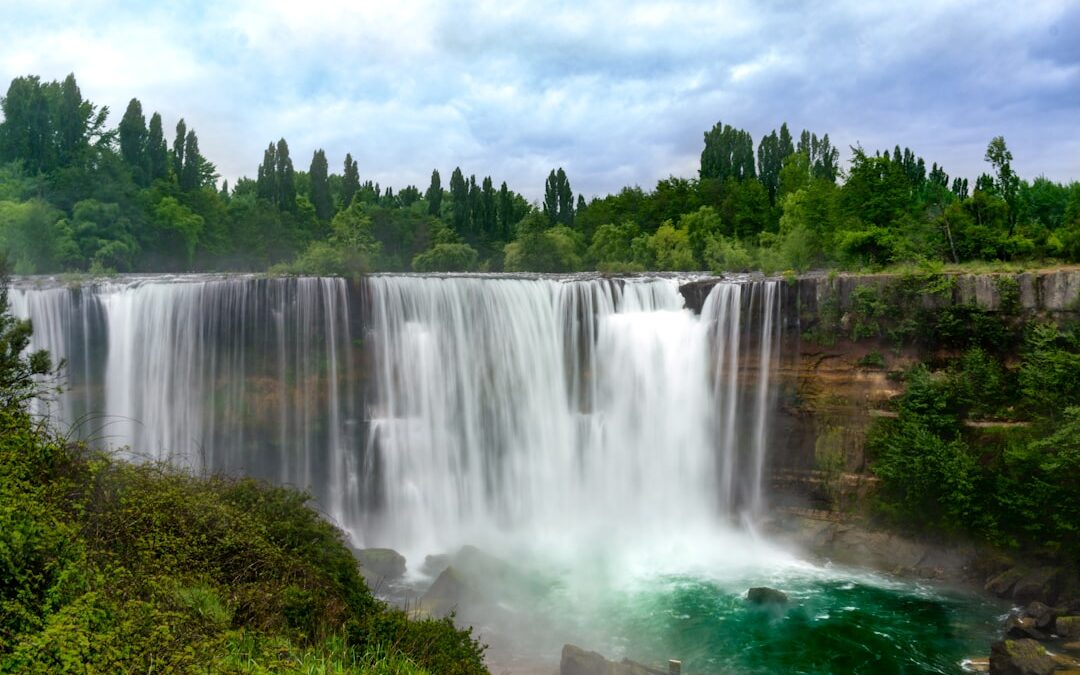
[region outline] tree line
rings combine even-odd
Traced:
[[[503,182],[453,169],[445,188],[437,168],[424,191],[413,184],[397,190],[362,178],[357,160],[347,154],[340,173],[331,173],[324,149],[315,149],[306,170],[295,166],[285,138],[268,143],[254,176],[228,185],[200,149],[198,135],[181,118],[169,134],[158,111],[147,118],[140,100],[132,98],[116,128],[108,127],[109,110],[83,98],[73,74],[61,82],[45,82],[36,76],[15,77],[0,104],[0,246],[18,273],[234,270],[274,270],[299,273],[342,274],[369,271],[640,271],[649,270],[774,271],[830,267],[872,269],[906,262],[1073,261],[1080,259],[1080,184],[1018,177],[1004,138],[993,138],[984,155],[990,169],[971,184],[903,147],[874,151],[854,146],[846,170],[828,135],[805,130],[795,136],[785,123],[756,142],[748,131],[719,123],[705,133],[698,176],[663,178],[650,191],[634,186],[589,200],[575,191],[562,167],[549,171],[542,202],[531,203]]]

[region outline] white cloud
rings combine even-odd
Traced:
[[[576,189],[591,195],[695,171],[703,132],[718,120],[748,129],[757,137],[783,122],[828,133],[839,148],[861,141],[868,149],[905,144],[954,173],[973,176],[983,169],[982,148],[992,135],[1005,134],[1021,171],[1061,179],[1079,179],[1080,54],[1059,36],[1080,34],[1080,15],[1064,0],[1023,3],[911,2],[900,5],[855,1],[796,5],[749,2],[622,2],[552,3],[488,0],[476,3],[247,0],[235,3],[43,2],[32,6],[0,0],[0,80],[34,72],[52,80],[74,70],[86,96],[114,110],[113,122],[133,95],[172,124],[182,115],[199,132],[202,149],[228,178],[252,174],[268,141],[288,138],[296,164],[304,169],[315,147],[325,147],[335,169],[348,151],[358,159],[363,174],[386,185],[425,184],[432,168],[490,175],[535,198],[552,166],[565,166]]]

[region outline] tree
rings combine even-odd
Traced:
[[[653,257],[655,269],[670,271],[688,271],[693,270],[697,267],[686,228],[676,228],[670,221],[666,221],[654,234],[649,237],[648,245]]]
[[[265,151],[263,161],[257,169],[256,190],[256,197],[272,204],[276,204],[277,197],[276,156],[276,145],[271,142]]]
[[[427,202],[429,215],[437,217],[441,216],[441,207],[443,192],[439,173],[436,168],[432,173],[429,186],[425,192],[425,199]]]
[[[458,272],[469,271],[475,268],[478,257],[477,251],[466,243],[437,243],[430,249],[415,256],[412,261],[412,269],[417,272]]]
[[[518,225],[519,237],[505,246],[504,268],[509,271],[558,272],[571,272],[580,270],[583,266],[584,262],[581,254],[584,248],[584,241],[580,234],[562,225],[549,227],[545,213],[534,212],[527,215]]]
[[[132,98],[119,125],[118,130],[121,156],[130,169],[134,180],[139,186],[146,186],[150,181],[150,171],[148,150],[148,134],[141,104],[137,98]]]
[[[554,225],[558,219],[558,185],[555,170],[552,168],[545,183],[545,189],[543,205],[543,212],[547,217],[549,226]]]
[[[733,178],[742,180],[755,177],[753,140],[749,133],[718,122],[704,137],[705,145],[701,155],[700,175],[701,179],[721,179]]]
[[[343,176],[341,184],[340,201],[340,205],[341,209],[347,209],[351,204],[354,196],[359,189],[360,185],[357,161],[352,158],[351,154],[347,154],[345,159]]]
[[[574,221],[574,195],[567,176],[563,169],[559,167],[556,173],[556,177],[558,201],[558,221],[568,227],[573,227]]]
[[[491,177],[488,176],[483,179],[480,195],[480,229],[482,240],[496,240],[500,239],[497,229],[497,214],[496,195]]]
[[[190,130],[186,134],[183,153],[183,161],[179,184],[181,190],[188,191],[195,190],[203,185],[203,165],[204,159],[199,151],[197,137],[194,130]]]
[[[277,200],[278,207],[284,211],[295,212],[296,206],[295,172],[292,161],[289,155],[289,150],[286,139],[282,138],[277,142],[276,155],[276,174],[278,194]]]
[[[182,173],[184,164],[184,153],[187,130],[185,121],[182,117],[178,122],[175,129],[176,133],[174,139],[172,148],[173,154],[173,173],[178,182]]]
[[[455,167],[450,180],[451,214],[451,227],[460,235],[468,239],[469,206],[468,201],[469,192],[468,185],[459,167]]]
[[[333,214],[333,208],[329,189],[328,176],[328,164],[324,150],[319,149],[314,152],[309,171],[309,191],[311,202],[315,209],[317,218],[324,221],[328,220]]]
[[[167,145],[164,137],[162,121],[160,114],[156,112],[151,117],[146,145],[147,162],[150,181],[168,178],[168,156]]]
[[[987,147],[984,159],[991,164],[995,172],[993,184],[998,195],[1003,199],[1009,207],[1010,235],[1015,224],[1015,216],[1019,178],[1011,168],[1012,154],[1007,148],[1005,141],[1002,136],[997,136],[991,140]]]

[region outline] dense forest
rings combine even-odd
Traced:
[[[972,261],[1080,261],[1080,181],[1064,185],[1041,177],[1024,180],[1012,169],[1012,156],[1002,136],[990,140],[985,155],[988,170],[971,184],[904,148],[873,152],[853,146],[846,170],[828,136],[804,130],[795,137],[785,124],[755,143],[749,132],[719,123],[705,133],[698,178],[664,178],[650,192],[636,186],[589,200],[575,192],[561,167],[548,174],[542,204],[532,204],[504,183],[453,170],[445,187],[437,169],[426,187],[393,188],[362,180],[360,162],[347,154],[340,174],[331,173],[324,150],[315,150],[305,171],[296,168],[285,138],[269,143],[253,178],[242,178],[230,187],[200,149],[198,135],[180,119],[169,133],[160,113],[147,115],[138,99],[131,100],[115,128],[109,125],[109,110],[84,99],[73,74],[61,82],[45,82],[33,75],[14,79],[3,98],[0,131],[0,245],[17,273],[245,270],[327,274],[372,271],[505,271],[800,270],[820,267],[874,269],[900,263],[964,263]]]

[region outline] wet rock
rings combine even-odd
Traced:
[[[615,662],[607,659],[598,653],[585,650],[574,645],[567,644],[563,647],[560,664],[560,675],[652,675],[657,672],[639,663],[625,659],[621,662]]]
[[[1042,602],[1034,601],[1029,604],[1023,611],[1023,615],[1033,619],[1035,628],[1044,631],[1053,631],[1055,620],[1060,612]]]
[[[1007,638],[1018,639],[1028,638],[1038,640],[1045,640],[1049,638],[1049,635],[1036,627],[1036,619],[1029,616],[1014,616],[1009,617],[1006,623],[1005,630],[1005,635]]]
[[[400,553],[388,548],[368,548],[355,551],[354,554],[361,567],[361,572],[368,581],[388,580],[400,578],[406,572],[406,560]]]
[[[463,609],[467,610],[484,604],[486,600],[483,595],[467,577],[452,566],[445,569],[420,599],[420,609],[432,616],[441,617],[447,616],[452,612],[457,612]]]
[[[1038,567],[1028,571],[1017,580],[1012,590],[1012,599],[1021,604],[1027,604],[1034,601],[1039,601],[1051,604],[1055,602],[1061,587],[1063,572],[1061,568],[1051,567]]]
[[[1057,669],[1058,663],[1049,655],[1044,647],[1036,641],[1031,639],[1021,639],[1017,640],[1005,640],[993,643],[991,647],[990,666],[990,672],[994,675],[1049,675]]]
[[[755,587],[749,589],[747,595],[747,599],[750,603],[757,604],[786,604],[789,600],[788,596],[784,592],[774,589],[766,587]]]
[[[441,573],[451,565],[451,556],[447,554],[426,555],[420,570],[423,573],[430,576],[436,576]]]
[[[1016,584],[1023,576],[1023,571],[1018,568],[1012,568],[1004,571],[988,580],[984,586],[985,590],[999,597],[1005,598],[1010,596]]]
[[[1060,636],[1067,639],[1073,639],[1080,638],[1080,616],[1065,616],[1056,618],[1055,625],[1055,632]]]

